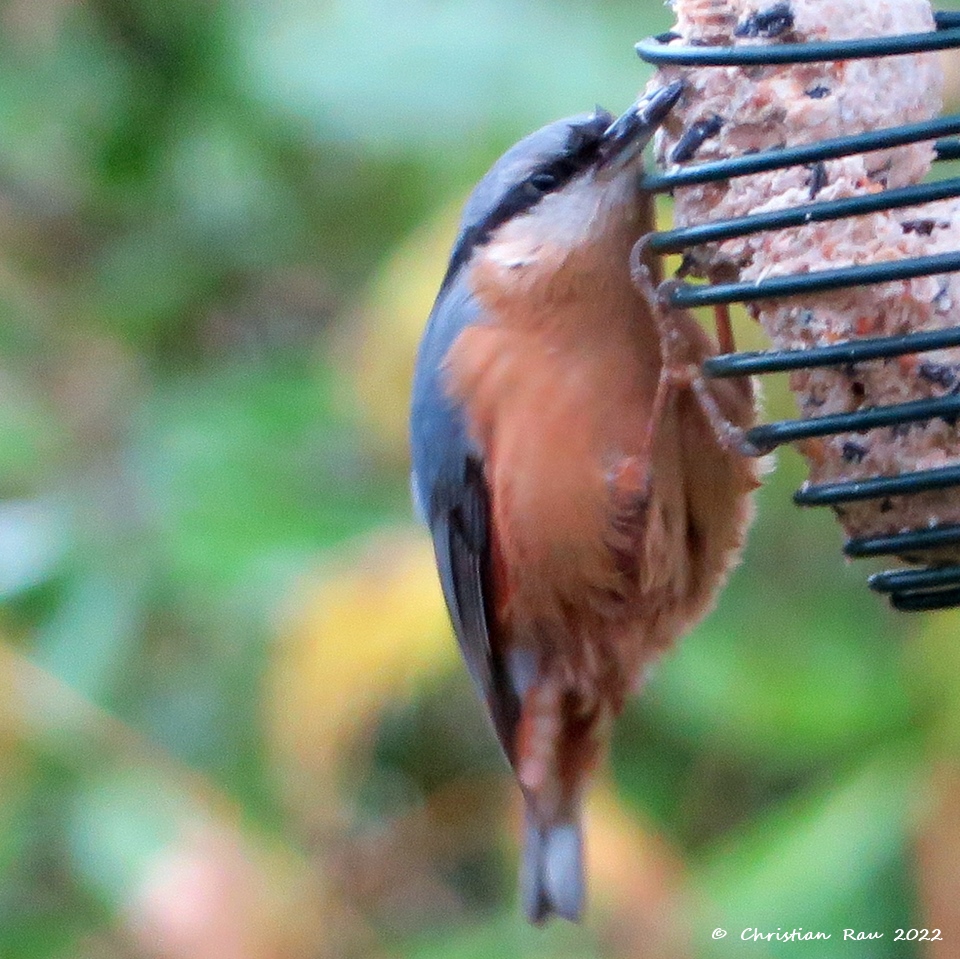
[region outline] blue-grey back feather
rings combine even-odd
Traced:
[[[491,600],[489,576],[489,514],[482,454],[470,437],[464,412],[448,393],[443,359],[462,328],[481,319],[478,305],[462,282],[446,287],[433,309],[420,349],[414,381],[411,423],[412,483],[419,506],[431,531],[441,584],[460,649],[474,683],[488,707],[495,730],[508,757],[512,751],[513,732],[520,709],[515,694],[505,678],[498,651],[493,647],[488,613]]]

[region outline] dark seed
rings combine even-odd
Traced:
[[[807,96],[814,99],[820,99],[824,98],[830,94],[830,89],[823,85],[818,85],[805,92]]]
[[[946,389],[952,388],[957,383],[957,372],[951,367],[946,365],[929,362],[924,362],[918,365],[918,375],[925,380]]]
[[[942,314],[948,312],[952,307],[952,301],[949,294],[949,286],[947,280],[942,280],[937,294],[932,301],[937,313]]]
[[[779,36],[793,27],[794,17],[788,3],[779,3],[766,10],[755,13],[739,24],[734,31],[734,36],[751,38],[762,37],[772,38]]]
[[[672,151],[670,159],[675,163],[681,163],[691,159],[706,140],[716,135],[724,125],[724,121],[718,114],[709,118],[695,122],[688,128]]]
[[[809,183],[810,190],[809,194],[811,199],[815,198],[828,182],[828,176],[826,166],[822,161],[818,161],[810,166],[811,176]]]
[[[888,513],[894,509],[894,504],[892,500],[886,497],[881,503],[879,508],[881,513]]]
[[[919,220],[905,221],[901,223],[901,229],[906,234],[915,233],[921,236],[930,236],[937,224],[935,220],[929,219],[917,219]]]
[[[860,444],[852,442],[845,442],[842,447],[842,455],[844,462],[860,464],[869,452],[868,448]]]

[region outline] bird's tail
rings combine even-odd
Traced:
[[[526,913],[531,922],[540,924],[555,915],[574,922],[579,921],[584,903],[584,881],[582,832],[579,811],[565,821],[541,823],[528,805],[526,813],[524,851],[520,879],[522,899]]]

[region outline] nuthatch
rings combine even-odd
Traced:
[[[414,382],[411,425],[414,499],[432,534],[441,583],[460,648],[524,794],[527,828],[520,883],[526,912],[535,923],[554,915],[578,920],[584,899],[580,805],[586,777],[599,760],[610,723],[652,659],[706,612],[740,549],[751,513],[749,493],[757,484],[756,465],[735,451],[728,435],[752,422],[754,404],[749,382],[704,383],[698,364],[717,349],[692,317],[663,307],[653,294],[659,268],[638,243],[653,227],[652,197],[642,189],[641,152],[682,92],[679,82],[655,91],[617,120],[603,110],[550,124],[512,147],[480,182],[467,202],[449,266],[420,346]]]

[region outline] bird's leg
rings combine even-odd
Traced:
[[[694,364],[684,367],[681,375],[697,399],[701,409],[709,423],[719,444],[725,449],[733,451],[745,456],[754,457],[761,456],[770,451],[757,446],[747,438],[747,431],[731,422],[722,411],[699,366]]]
[[[630,264],[632,281],[650,305],[650,312],[658,328],[662,360],[661,372],[648,431],[648,443],[652,444],[653,432],[662,414],[671,391],[675,389],[688,389],[693,393],[719,444],[724,448],[748,456],[758,456],[766,452],[749,441],[746,430],[730,421],[721,408],[702,370],[697,357],[697,351],[685,326],[696,322],[685,311],[679,310],[670,303],[671,282],[664,283],[658,288],[654,286],[649,269],[642,260],[644,240],[633,247]],[[729,329],[729,315],[724,326],[722,317],[718,315],[718,337],[732,343],[732,333]]]
[[[717,342],[721,354],[729,354],[736,351],[736,346],[730,316],[728,304],[719,304],[714,307],[715,326],[717,331]]]
[[[647,464],[650,463],[657,428],[661,421],[670,395],[673,389],[680,385],[670,373],[663,344],[663,332],[661,327],[660,331],[661,351],[663,360],[652,407],[637,459]],[[640,240],[632,248],[630,259],[630,267],[631,277],[634,284],[650,305],[650,311],[660,329],[661,325],[659,314],[657,289],[653,282],[649,267],[642,261],[645,250],[645,240]],[[649,490],[650,475],[648,470],[643,489]]]

